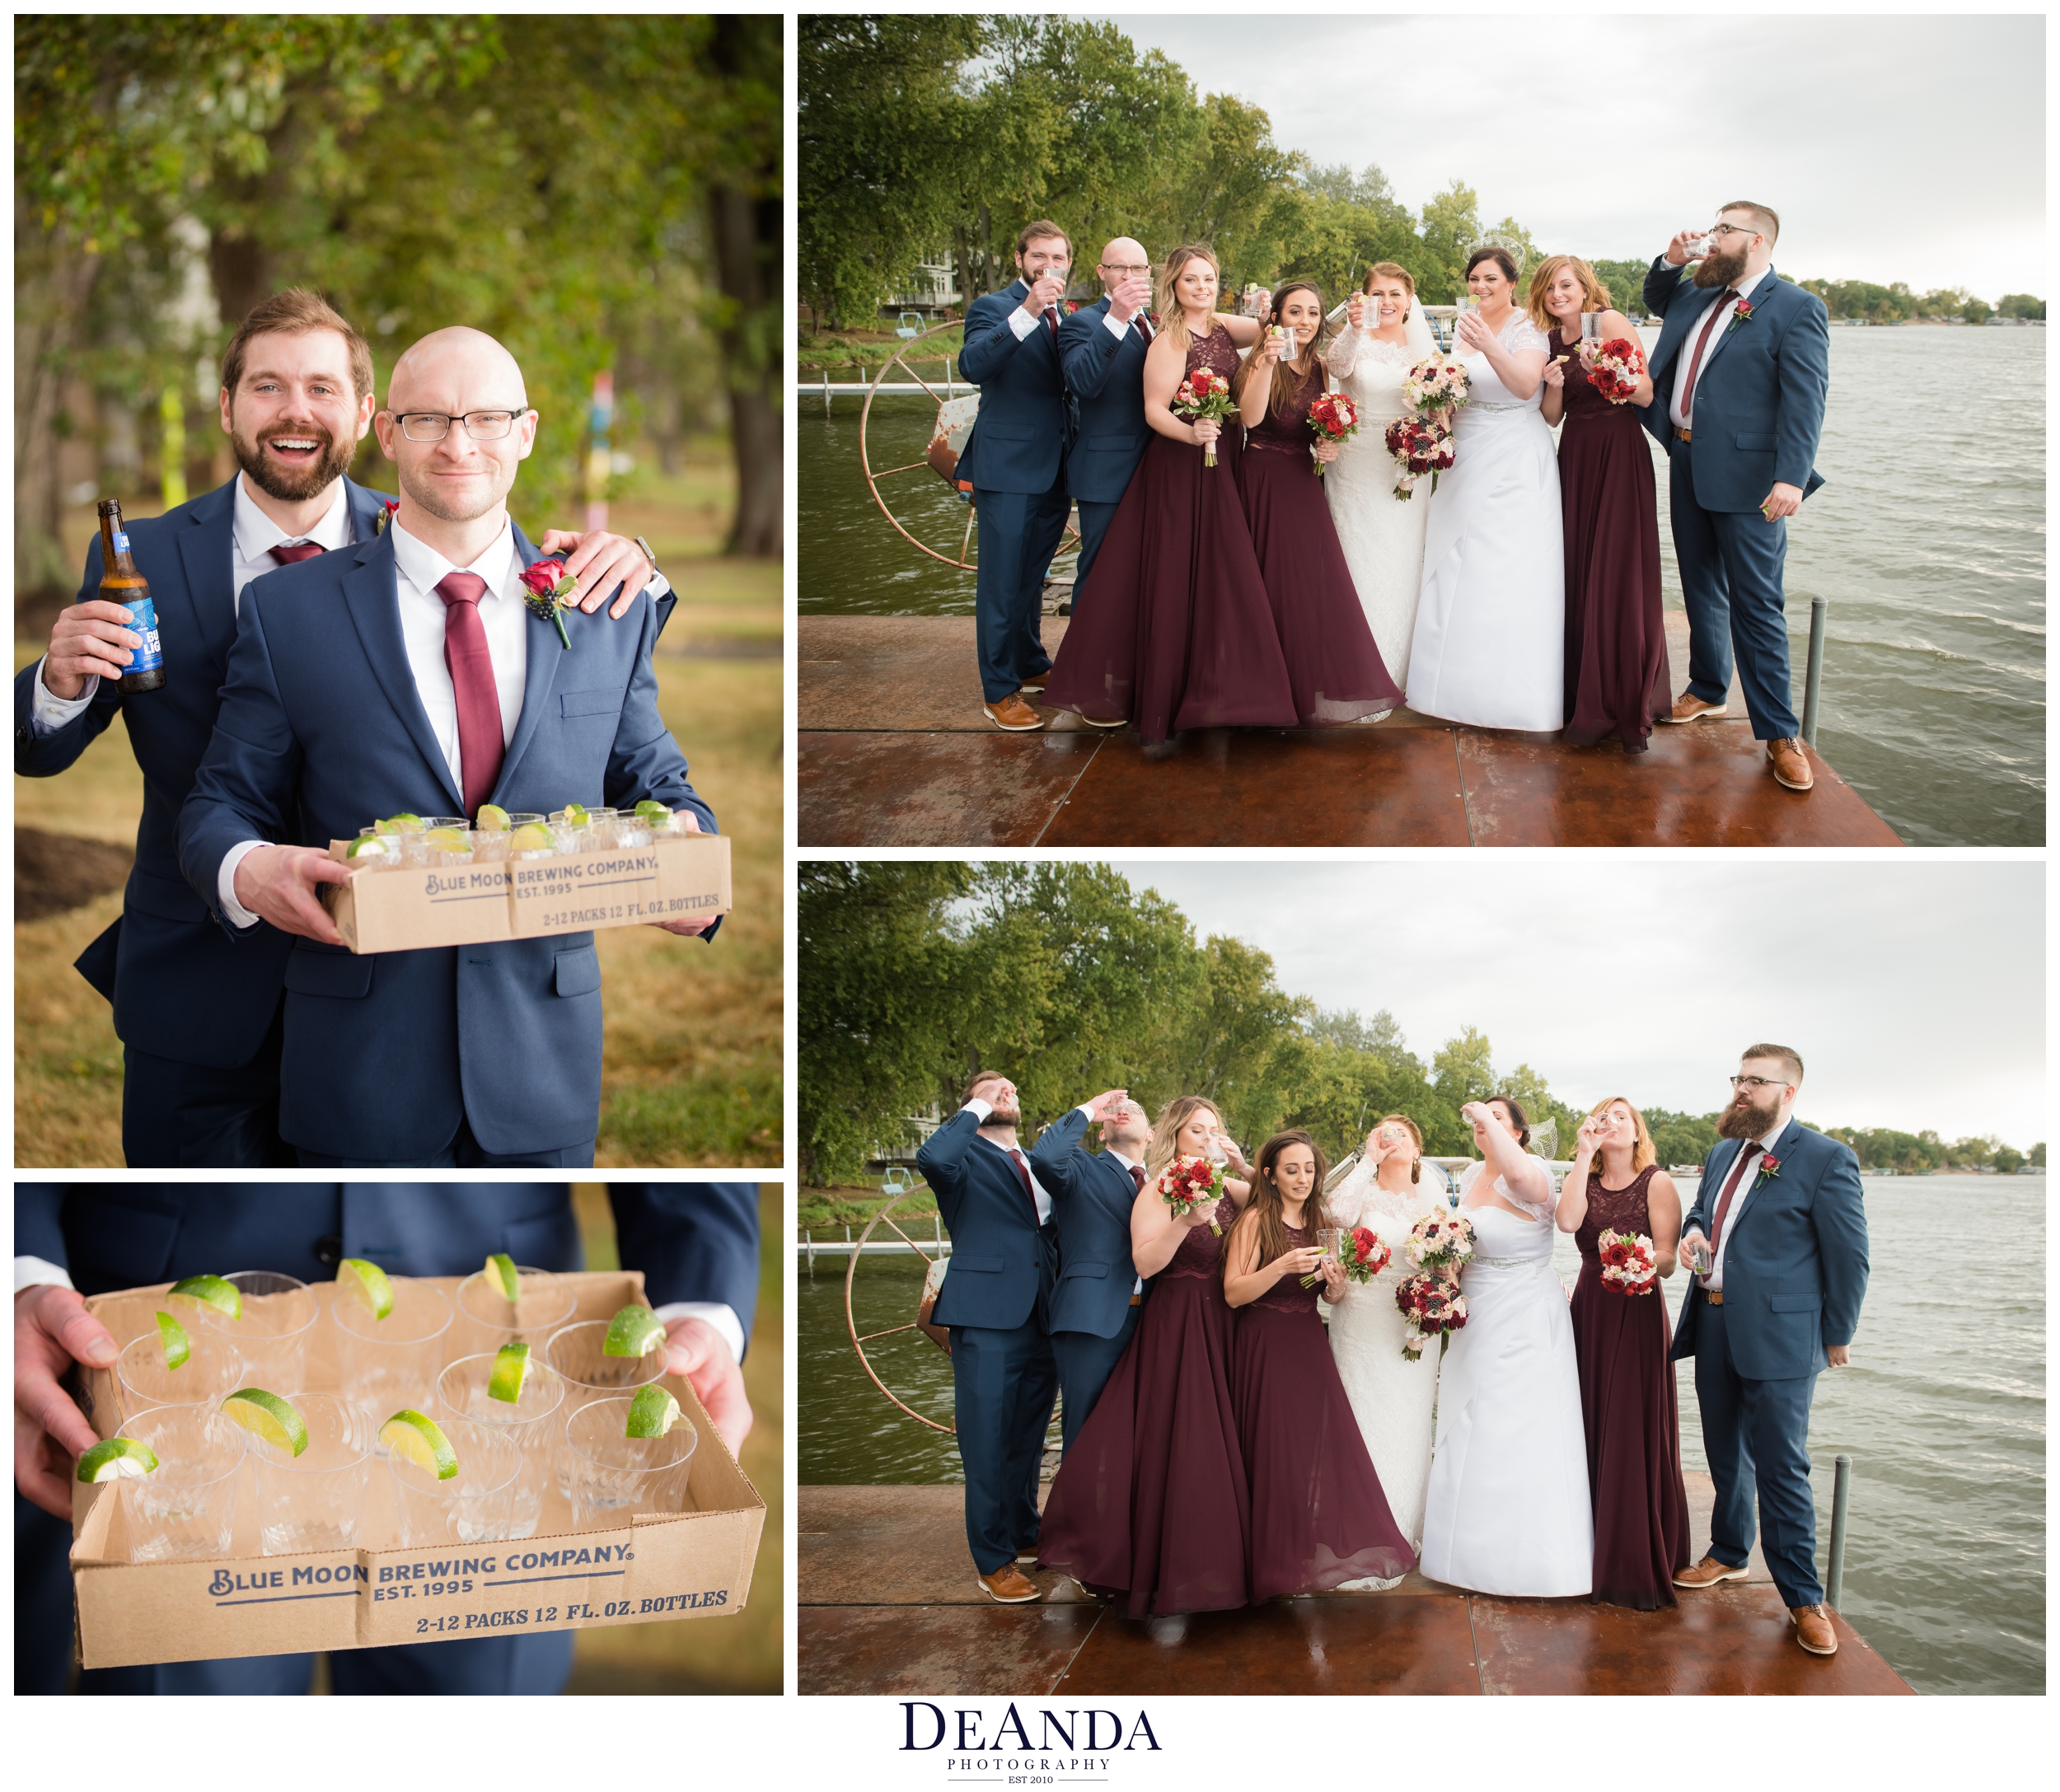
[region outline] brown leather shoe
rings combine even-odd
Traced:
[[[1012,1564],[1005,1564],[994,1573],[978,1576],[978,1584],[990,1598],[1000,1603],[1027,1603],[1042,1598],[1039,1589]]]
[[[1707,1555],[1698,1563],[1674,1576],[1674,1584],[1678,1587],[1695,1589],[1705,1588],[1727,1581],[1746,1581],[1749,1578],[1749,1570],[1743,1566],[1733,1567],[1721,1562],[1712,1556]]]
[[[1013,732],[1032,731],[1044,727],[1043,718],[1018,694],[1012,694],[999,701],[983,704],[984,714],[1000,728]]]
[[[1041,694],[1045,688],[1049,675],[1048,668],[1046,672],[1035,675],[1021,681],[1020,690]]]
[[[1776,780],[1789,789],[1806,792],[1811,788],[1814,779],[1806,756],[1799,738],[1772,739],[1767,743],[1767,755]]]
[[[1707,703],[1687,692],[1674,703],[1670,714],[1658,719],[1665,723],[1683,723],[1702,718],[1722,718],[1728,714],[1727,704]]]
[[[1800,1645],[1814,1654],[1829,1656],[1837,1653],[1838,1641],[1827,1608],[1822,1603],[1790,1608]]]

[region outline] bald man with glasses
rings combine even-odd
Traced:
[[[1074,603],[1080,603],[1106,533],[1149,439],[1141,389],[1145,357],[1154,332],[1149,314],[1152,268],[1141,243],[1122,237],[1107,243],[1095,271],[1104,285],[1104,297],[1068,317],[1060,329],[1060,353],[1068,399],[1076,417],[1074,445],[1065,466],[1068,490],[1078,508],[1081,544],[1074,576]]]

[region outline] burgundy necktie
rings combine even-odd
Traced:
[[[1735,299],[1739,295],[1735,288],[1726,288],[1710,309],[1708,317],[1696,344],[1690,364],[1682,409],[1684,423],[1691,418],[1699,367],[1710,338],[1727,302]]]
[[[1047,306],[1042,315],[1049,329],[1049,332],[1055,344],[1057,339],[1058,330],[1056,306]]]
[[[1034,1186],[1026,1158],[1020,1150],[1011,1148],[1008,1153],[1014,1163],[1027,1197],[1030,1200],[1033,1218],[1037,1218]]]
[[[1154,340],[1149,319],[1141,311],[1134,316],[1133,322],[1140,333],[1148,345]]]
[[[1144,1188],[1146,1178],[1141,1167],[1134,1164],[1128,1167],[1135,1192],[1141,1193]]]
[[[269,551],[277,564],[283,566],[298,563],[326,551],[321,545],[310,541],[294,544],[283,544],[273,547]]]
[[[1749,1164],[1763,1149],[1758,1141],[1752,1141],[1741,1149],[1738,1161],[1721,1193],[1713,1220],[1709,1242],[1713,1260],[1732,1199],[1739,1186]]]
[[[445,658],[455,692],[465,810],[475,815],[493,792],[505,751],[500,706],[489,649],[477,604],[488,590],[485,580],[470,572],[453,571],[434,587],[446,606]]]

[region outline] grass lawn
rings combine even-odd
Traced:
[[[844,1228],[850,1226],[854,1237],[892,1198],[882,1194],[876,1182],[868,1186],[803,1186],[799,1189],[796,1221],[798,1228],[814,1228],[818,1239],[842,1238]],[[931,1217],[938,1213],[935,1196],[920,1180],[894,1209],[894,1219],[920,1240],[932,1237],[934,1230]],[[911,1227],[911,1219],[920,1224]]]
[[[834,378],[869,377],[905,344],[891,332],[824,332],[811,335],[804,330],[798,339],[798,375],[804,386],[811,376],[827,369]],[[925,379],[942,380],[944,373],[944,358],[950,357],[954,363],[962,349],[962,328],[953,328],[925,337],[908,362]]]

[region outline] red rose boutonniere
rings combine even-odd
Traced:
[[[375,538],[383,534],[391,522],[399,507],[397,499],[384,499],[382,508],[374,518],[372,527]]]
[[[556,559],[539,559],[521,573],[520,580],[525,589],[524,604],[537,618],[555,622],[564,648],[569,649],[570,643],[560,605],[569,599],[578,583],[566,573],[563,561]]]
[[[1763,1155],[1758,1168],[1758,1176],[1754,1186],[1756,1190],[1779,1174],[1780,1159],[1771,1154]]]
[[[1753,308],[1749,301],[1741,298],[1736,302],[1734,311],[1726,327],[1727,335],[1742,323],[1749,322],[1753,314]]]

